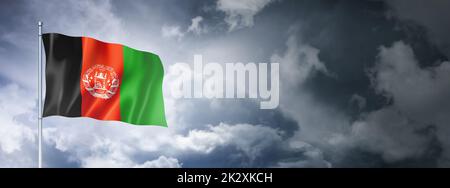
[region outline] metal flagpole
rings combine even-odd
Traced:
[[[38,53],[39,53],[38,58],[38,168],[42,168],[42,26],[43,24],[40,20],[38,23],[39,32]]]

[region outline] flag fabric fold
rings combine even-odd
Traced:
[[[46,93],[44,106],[43,117],[56,115],[68,117],[88,117],[100,120],[115,120],[137,125],[152,125],[167,126],[165,115],[162,88],[164,69],[159,57],[152,53],[136,50],[120,44],[108,43],[87,37],[72,37],[55,33],[43,34],[43,39],[46,57]]]

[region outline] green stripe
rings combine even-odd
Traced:
[[[120,87],[120,101],[121,121],[138,125],[154,125],[167,126],[165,117],[162,87],[164,72],[163,66],[158,56],[157,55],[146,52],[139,51],[125,46],[123,46],[124,67],[121,86]]]

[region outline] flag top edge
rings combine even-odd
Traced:
[[[83,38],[87,38],[98,41],[99,42],[107,44],[118,45],[124,46],[137,51],[144,53],[148,53],[158,57],[160,56],[156,54],[148,51],[142,50],[128,46],[128,45],[121,44],[119,43],[109,42],[97,39],[93,37],[87,36],[77,36],[67,35],[59,33],[55,33],[49,32],[51,33],[43,33],[43,35],[61,35],[67,37],[78,38],[76,37]]]

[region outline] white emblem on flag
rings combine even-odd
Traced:
[[[85,88],[92,96],[103,99],[108,99],[112,97],[116,92],[119,86],[119,79],[116,73],[112,67],[107,66],[99,64],[96,64],[87,70],[83,76],[82,82]]]

